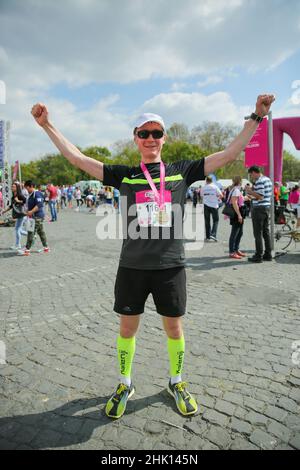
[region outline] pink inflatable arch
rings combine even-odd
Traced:
[[[300,117],[289,117],[287,118],[283,118],[273,119],[273,137],[274,159],[274,181],[279,181],[280,183],[282,178],[283,156],[283,141],[284,133],[288,134],[291,138],[297,150],[300,150]],[[268,126],[267,119],[264,119],[258,128],[255,134],[245,149],[245,166],[248,167],[256,165],[265,167],[265,175],[270,176],[268,142]]]
[[[273,134],[274,146],[273,144],[274,152],[274,181],[279,181],[280,183],[282,178],[283,156],[283,139],[284,133],[288,134],[291,138],[297,150],[300,150],[300,117],[289,117],[287,118],[283,118],[273,119]],[[265,174],[269,177],[269,164],[265,168]]]

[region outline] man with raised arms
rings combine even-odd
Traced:
[[[255,111],[245,123],[243,129],[224,150],[197,161],[183,160],[168,164],[162,163],[161,152],[167,136],[163,119],[156,114],[146,113],[139,117],[134,125],[133,136],[141,156],[140,166],[134,168],[123,165],[107,165],[86,156],[63,136],[50,122],[46,105],[39,103],[33,106],[32,113],[37,123],[42,127],[54,144],[70,163],[100,180],[106,185],[119,189],[121,197],[127,197],[127,203],[120,206],[126,209],[127,233],[124,238],[115,286],[115,299],[114,310],[120,314],[120,330],[117,342],[117,352],[120,369],[120,380],[116,390],[108,401],[105,410],[108,417],[120,418],[124,413],[128,399],[133,395],[135,390],[131,378],[131,371],[135,350],[135,339],[147,297],[151,292],[166,334],[170,368],[168,391],[174,398],[179,412],[183,415],[194,415],[197,410],[197,402],[187,390],[187,384],[182,379],[185,345],[182,321],[186,304],[186,291],[185,262],[183,240],[175,236],[173,206],[182,207],[181,217],[183,217],[186,190],[194,182],[235,160],[248,143],[255,132],[259,123],[268,112],[275,97],[267,94],[258,96]],[[130,226],[135,220],[137,229],[132,237]]]

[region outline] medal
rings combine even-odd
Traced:
[[[158,218],[159,224],[164,225],[169,222],[169,218],[167,214],[165,209],[160,209],[158,214]]]

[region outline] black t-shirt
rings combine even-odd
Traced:
[[[130,167],[122,165],[104,165],[103,185],[113,186],[120,190],[121,202],[121,211],[123,222],[123,244],[120,259],[120,266],[135,269],[166,269],[185,265],[185,258],[183,240],[174,237],[174,216],[176,211],[181,214],[181,225],[183,220],[184,207],[187,188],[194,182],[205,178],[204,171],[204,159],[194,161],[180,161],[165,165],[165,191],[170,191],[172,208],[173,213],[171,227],[142,227],[137,221],[137,194],[144,191],[150,193],[151,189],[140,167]],[[146,166],[158,190],[160,186],[160,163],[151,163]]]

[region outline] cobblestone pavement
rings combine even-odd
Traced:
[[[115,346],[118,329],[118,317],[112,310],[114,281],[121,242],[112,240],[101,241],[96,238],[96,226],[99,220],[95,215],[65,210],[56,223],[45,225],[52,253],[34,253],[29,257],[17,257],[7,248],[13,243],[13,229],[0,228],[0,340],[6,344],[7,363],[0,366],[0,449],[193,449],[300,449],[300,366],[292,357],[300,358],[292,343],[300,339],[299,249],[274,261],[257,265],[229,259],[227,244],[230,229],[223,220],[220,224],[219,242],[206,244],[202,251],[188,252],[188,310],[184,320],[187,349],[184,376],[200,406],[199,415],[186,419],[178,414],[174,403],[166,391],[168,376],[167,346],[160,319],[150,298],[138,336],[133,377],[137,392],[129,402],[123,419],[111,422],[104,414],[104,404],[117,385],[118,375]],[[253,252],[251,220],[247,220],[242,246],[249,253]]]

